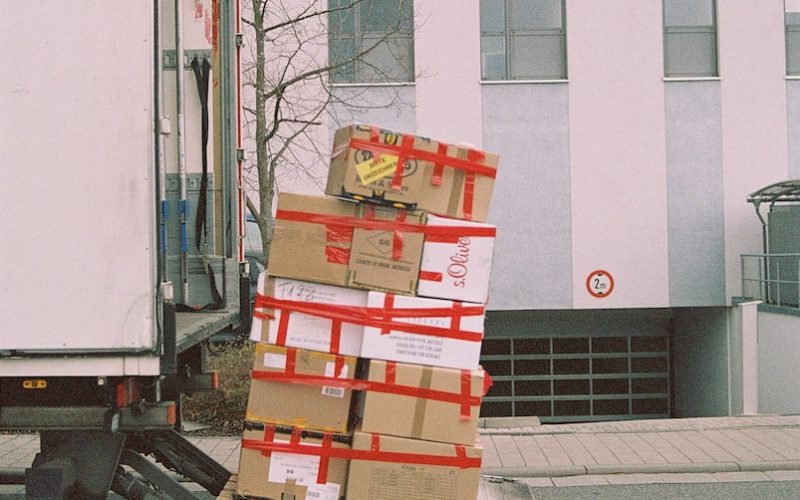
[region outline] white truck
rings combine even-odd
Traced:
[[[127,498],[195,498],[177,479],[177,472],[218,495],[230,473],[180,436],[180,393],[213,388],[217,378],[205,368],[208,340],[215,334],[246,328],[250,313],[248,269],[242,250],[244,220],[241,188],[240,23],[238,0],[26,1],[2,0],[0,20],[0,298],[0,431],[39,431],[42,451],[25,471],[3,470],[0,479],[25,484],[27,498],[106,498],[110,489]]]

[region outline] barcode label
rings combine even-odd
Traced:
[[[340,485],[335,483],[319,484],[315,482],[308,485],[307,488],[306,498],[320,500],[339,500],[340,496]]]
[[[342,398],[345,396],[345,389],[343,388],[337,387],[323,386],[322,391],[322,395],[340,398]]]

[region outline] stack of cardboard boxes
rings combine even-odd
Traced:
[[[380,500],[423,498],[474,499],[477,495],[481,450],[476,431],[480,402],[489,382],[479,363],[495,229],[486,222],[498,159],[494,154],[356,124],[336,132],[325,198],[282,193],[278,200],[275,231],[268,262],[268,274],[260,279],[251,339],[257,342],[238,478],[239,494],[265,498]]]

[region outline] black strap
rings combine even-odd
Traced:
[[[195,243],[199,252],[202,239],[208,240],[208,228],[206,224],[208,175],[208,160],[207,147],[209,136],[209,122],[208,93],[211,67],[208,59],[203,58],[202,67],[196,56],[191,63],[194,73],[201,105],[202,129],[202,173],[195,224]],[[212,266],[206,263],[205,270],[209,279],[209,285],[213,303],[203,306],[200,310],[218,310],[224,308],[224,302],[218,290]]]
[[[201,105],[202,127],[202,175],[195,224],[195,243],[198,250],[200,250],[201,236],[207,238],[206,216],[207,206],[208,162],[207,150],[209,121],[208,98],[210,67],[208,60],[204,58],[202,62],[202,71],[197,56],[191,62],[194,73]]]

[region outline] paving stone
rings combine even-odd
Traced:
[[[621,463],[616,457],[602,441],[595,434],[577,434],[576,437],[581,444],[592,456],[593,460],[598,464],[604,464],[608,465]]]
[[[618,435],[607,433],[602,434],[598,434],[598,438],[604,443],[622,464],[631,464],[644,463],[644,462],[635,452],[635,451],[625,444]]]
[[[746,482],[769,481],[772,480],[765,472],[757,472],[745,471],[743,472],[728,472],[714,473],[713,476],[717,482]]]
[[[530,487],[553,487],[553,481],[549,478],[523,478],[519,480],[519,481],[525,484]]]
[[[769,461],[776,460],[780,460],[786,458],[775,451],[770,449],[759,442],[753,439],[740,429],[723,430],[721,432],[735,440],[739,444],[751,451],[760,459]]]
[[[525,461],[515,443],[512,436],[494,436],[495,447],[501,463],[503,467],[520,467],[525,465]]]
[[[656,484],[661,482],[660,474],[639,474],[636,473],[632,474],[610,474],[601,477],[605,477],[609,484],[615,485],[636,484]]]
[[[526,466],[535,467],[548,466],[549,462],[535,440],[533,436],[514,436],[514,441],[520,453],[524,459]]]
[[[734,461],[737,459],[732,454],[726,451],[721,447],[706,437],[704,431],[692,430],[679,433],[687,440],[693,443],[716,461]]]
[[[659,452],[648,443],[637,433],[632,433],[630,434],[624,434],[620,435],[620,439],[628,446],[636,452],[639,457],[646,463],[666,463],[667,461]]]
[[[800,452],[788,445],[785,441],[781,441],[775,438],[767,429],[761,428],[757,429],[741,429],[741,432],[750,438],[766,447],[772,451],[779,454],[783,459],[795,459],[800,458]]]
[[[574,465],[569,456],[560,445],[554,436],[550,435],[551,436],[535,436],[534,440],[541,450],[548,462],[551,466]]]
[[[560,446],[566,451],[573,463],[578,464],[597,464],[596,460],[592,456],[590,452],[585,448],[574,434],[555,435]]]
[[[665,473],[658,476],[661,483],[711,483],[715,482],[713,473]]]
[[[744,446],[728,434],[722,430],[712,430],[704,432],[704,436],[719,446],[732,455],[738,460],[759,460],[760,458],[756,453]]]
[[[663,434],[664,438],[669,440],[681,453],[695,463],[709,462],[714,461],[714,459],[689,440],[684,437],[680,431],[668,433]]]
[[[800,481],[800,470],[786,470],[784,471],[769,471],[763,473],[775,481]]]
[[[609,483],[604,476],[599,476],[582,475],[578,476],[556,477],[552,478],[553,485],[557,487],[576,486],[587,486],[608,485]]]
[[[796,436],[789,432],[786,433],[787,429],[777,428],[770,428],[765,431],[769,433],[769,435],[778,440],[785,443],[790,446],[795,450],[800,451],[800,436]]]

